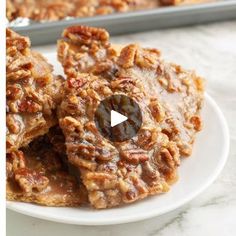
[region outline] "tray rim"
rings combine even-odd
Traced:
[[[219,1],[212,2],[186,5],[172,6],[156,8],[155,9],[141,10],[131,12],[121,13],[117,13],[106,15],[102,15],[89,17],[85,17],[79,18],[79,17],[71,19],[63,19],[58,21],[42,22],[35,22],[26,26],[10,26],[10,21],[8,26],[14,30],[19,31],[35,31],[42,30],[46,28],[57,27],[65,27],[69,25],[80,24],[88,24],[93,23],[99,21],[101,22],[106,21],[125,21],[129,19],[134,19],[137,17],[150,17],[158,15],[181,14],[189,14],[195,12],[207,11],[212,10],[217,10],[225,8],[231,9],[231,7],[236,8],[236,0],[221,0],[223,1],[217,0]],[[236,13],[235,16],[236,19]]]

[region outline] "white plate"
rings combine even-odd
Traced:
[[[205,104],[202,113],[204,124],[204,129],[197,136],[192,156],[182,161],[179,171],[179,181],[173,185],[169,192],[161,195],[151,197],[133,204],[117,208],[104,210],[95,210],[87,208],[79,208],[45,207],[32,204],[15,202],[7,202],[7,207],[12,210],[31,216],[53,221],[71,224],[88,225],[104,225],[125,223],[137,221],[149,218],[163,214],[173,210],[185,204],[201,193],[215,180],[223,168],[228,156],[229,146],[229,134],[227,124],[223,115],[217,105],[209,95],[205,95]],[[54,59],[49,62],[54,62]],[[56,68],[57,72],[60,69]]]

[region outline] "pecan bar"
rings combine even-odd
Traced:
[[[87,17],[99,15],[104,15],[122,12],[126,12],[144,9],[150,9],[163,6],[172,6],[188,4],[192,4],[212,1],[214,0],[39,0],[7,0],[6,14],[9,21],[11,21],[19,17],[28,18],[35,21],[54,21],[63,19],[67,17]]]
[[[77,78],[80,73],[89,73],[99,77],[103,77],[114,86],[118,87],[122,93],[129,95],[129,90],[131,90],[133,79],[137,79],[140,82],[151,98],[149,106],[157,122],[161,123],[162,132],[168,136],[170,140],[176,142],[182,156],[190,156],[196,132],[200,131],[202,127],[202,123],[199,114],[203,102],[204,80],[193,71],[184,70],[181,66],[163,61],[159,50],[153,49],[142,48],[138,45],[132,44],[122,47],[110,44],[108,31],[101,29],[83,26],[72,26],[63,31],[63,39],[58,41],[58,58],[61,63],[68,78]]]
[[[76,180],[76,178],[68,174],[68,170],[63,164],[60,154],[53,150],[53,148],[45,137],[36,140],[27,148],[7,154],[6,164],[7,180],[7,200],[13,201],[19,201],[35,203],[48,206],[78,206],[86,203],[87,199],[86,189]]]
[[[7,19],[11,21],[19,17],[23,17],[28,18],[35,21],[54,21],[63,19],[67,17],[86,17],[100,15],[105,15],[120,12],[125,12],[138,10],[145,9],[150,9],[163,6],[174,6],[178,5],[199,3],[206,2],[215,1],[213,0],[39,0],[7,0],[6,11]]]
[[[9,29],[7,29],[6,36],[6,60],[6,79],[7,113],[6,117],[7,129],[7,152],[17,151],[21,147],[25,146],[35,138],[46,133],[50,127],[57,123],[57,119],[55,113],[56,106],[60,100],[60,92],[59,92],[62,81],[62,77],[53,75],[52,71],[52,67],[43,56],[36,52],[31,51],[29,38],[21,36]]]
[[[156,7],[158,2],[157,0],[92,0],[35,0],[7,0],[7,17],[10,22],[18,17],[25,17],[37,21],[53,21],[63,19],[66,17],[85,17],[97,15],[104,15],[119,12],[124,12],[136,10],[141,9],[146,9]]]
[[[117,89],[105,79],[100,77],[89,74],[79,74],[77,78],[68,78],[64,85],[65,91],[64,98],[59,110],[59,123],[65,136],[68,162],[72,165],[77,168],[83,183],[88,191],[89,200],[92,205],[97,208],[104,208],[116,206],[125,203],[129,203],[143,198],[149,195],[163,192],[168,190],[168,179],[175,181],[176,175],[176,169],[179,164],[179,156],[178,149],[175,143],[169,141],[167,135],[161,133],[159,125],[149,114],[148,104],[149,100],[134,79],[133,88],[135,92],[130,91],[129,96],[143,105],[143,113],[147,115],[143,117],[144,124],[139,136],[126,142],[118,143],[113,143],[103,138],[96,128],[93,119],[94,113],[99,102],[106,97],[113,94],[113,90]],[[152,160],[155,155],[155,161]]]
[[[154,194],[162,193],[167,191],[170,183],[174,182],[177,178],[177,168],[180,163],[179,155],[190,155],[196,132],[201,129],[201,120],[199,114],[202,105],[203,95],[202,79],[193,72],[183,70],[180,66],[163,61],[158,50],[142,48],[135,44],[127,45],[120,50],[109,43],[109,34],[103,29],[94,28],[83,26],[73,26],[64,30],[62,39],[58,41],[58,57],[64,68],[67,79],[64,85],[64,97],[59,110],[59,124],[65,136],[68,161],[77,168],[80,173],[83,183],[87,189],[90,203],[96,208],[107,208],[126,203],[130,203]],[[123,94],[128,96],[138,103],[142,111],[143,119],[143,124],[137,136],[125,142],[111,142],[103,137],[96,128],[93,118],[98,104],[105,98],[115,94]]]

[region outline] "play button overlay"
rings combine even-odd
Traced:
[[[97,128],[101,134],[107,139],[113,142],[121,142],[126,141],[134,137],[138,132],[142,124],[142,116],[141,111],[137,103],[132,99],[127,96],[123,95],[113,95],[100,102],[96,110],[94,118],[95,123]]]
[[[110,121],[111,123],[111,127],[113,127],[127,120],[128,118],[125,116],[113,110],[111,110],[111,121]]]

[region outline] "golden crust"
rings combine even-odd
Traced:
[[[78,183],[75,177],[68,174],[67,168],[63,166],[63,163],[59,154],[53,150],[53,148],[45,138],[40,138],[32,143],[29,147],[20,151],[14,152],[7,155],[7,187],[6,185],[7,200],[16,201],[29,202],[47,206],[71,206],[76,207],[86,203],[87,200],[86,191],[83,186]]]

